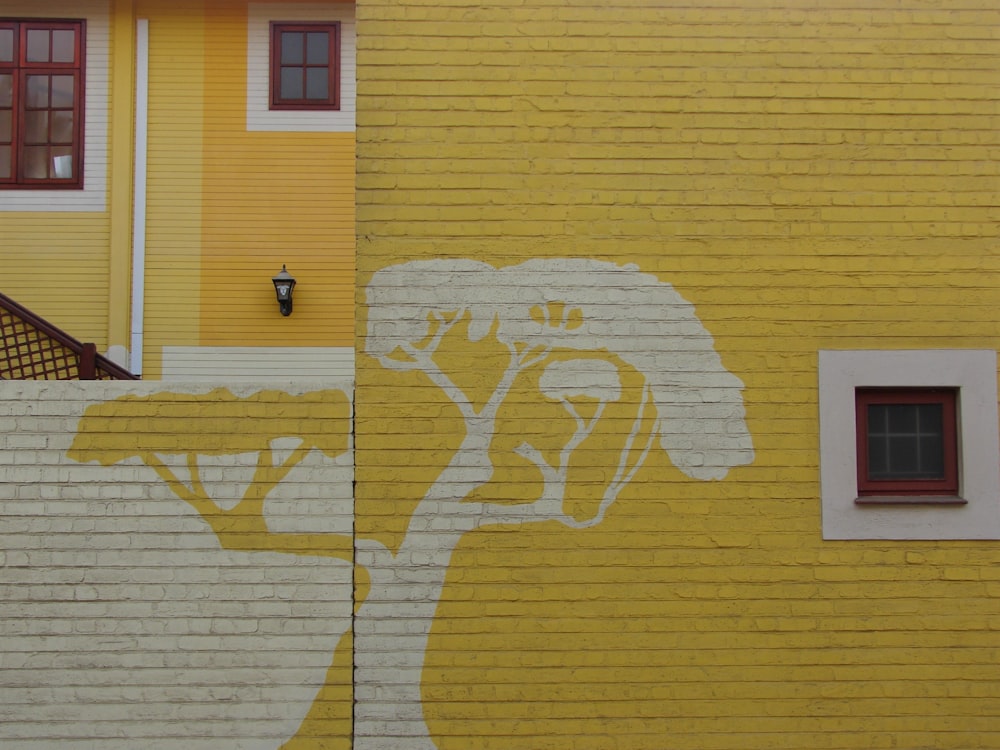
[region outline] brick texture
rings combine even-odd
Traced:
[[[824,542],[820,533],[816,352],[821,349],[996,348],[998,178],[996,93],[1000,12],[989,2],[930,3],[839,0],[834,3],[463,2],[407,3],[373,0],[359,3],[358,195],[359,339],[402,331],[370,320],[390,299],[411,333],[437,308],[437,327],[452,325],[443,310],[470,311],[472,260],[501,269],[534,259],[587,258],[635,267],[672,285],[693,307],[727,370],[745,383],[742,395],[756,458],[719,481],[696,481],[660,450],[652,453],[599,525],[577,530],[557,521],[478,527],[456,543],[422,667],[423,716],[437,748],[692,748],[988,748],[998,746],[996,547],[990,542]],[[424,365],[408,371],[369,346],[357,370],[357,534],[405,551],[408,524],[462,446],[469,420]],[[522,440],[537,446],[551,463],[567,438],[535,371],[514,384],[489,450],[491,477],[472,464],[468,502],[524,503],[545,493],[541,465],[516,451]],[[448,330],[434,357],[475,410],[481,408],[503,370],[506,351],[469,320]],[[586,518],[614,471],[608,439],[581,444],[566,505],[577,520]],[[368,289],[384,270],[431,260],[443,262],[437,279],[409,295]],[[595,278],[612,316],[633,318],[625,337],[655,350],[663,330],[634,311],[613,311],[627,293]],[[373,715],[359,718],[355,731],[374,735],[417,730]],[[525,301],[512,289],[488,298],[503,321]],[[421,347],[435,346],[430,323]]]
[[[247,747],[277,747],[299,730],[315,698],[338,701],[340,717],[325,722],[329,742],[350,736],[350,670],[329,671],[335,648],[351,622],[351,573],[350,559],[223,548],[217,535],[143,460],[133,457],[109,465],[67,457],[79,435],[85,410],[127,395],[138,399],[165,390],[158,383],[105,384],[5,382],[0,390],[0,595],[5,603],[0,613],[0,745],[11,748]],[[349,453],[332,460],[313,450],[269,496],[264,510],[272,533],[288,540],[323,531],[328,539],[349,539],[351,528],[351,462]],[[195,449],[200,436],[222,424],[207,417],[190,419],[170,451],[160,428],[170,419],[170,405],[164,402],[153,416],[104,423],[124,430],[116,435],[135,448],[156,444],[165,458]],[[202,456],[205,488],[225,506],[232,506],[254,474],[256,456],[243,452],[236,456]],[[294,448],[294,435],[282,437],[287,408],[252,395],[266,391],[248,386],[237,392],[249,415],[271,412],[277,454]],[[248,431],[267,436],[268,420],[258,418]],[[209,388],[184,385],[181,394],[204,394]],[[234,435],[211,435],[223,447]]]

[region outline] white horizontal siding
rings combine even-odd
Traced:
[[[354,350],[350,347],[197,347],[163,347],[162,379],[190,381],[223,378],[231,380],[304,380],[309,381],[354,380]]]

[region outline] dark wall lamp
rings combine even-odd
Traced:
[[[280,311],[283,316],[288,316],[292,313],[293,289],[296,284],[295,278],[290,275],[283,264],[282,269],[277,275],[272,278]]]

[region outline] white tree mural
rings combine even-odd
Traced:
[[[600,523],[653,449],[660,447],[682,473],[699,480],[721,480],[730,468],[753,461],[752,441],[745,424],[741,381],[723,366],[711,338],[688,303],[669,285],[635,268],[587,259],[547,259],[501,268],[470,260],[414,261],[377,271],[367,288],[368,316],[366,351],[388,369],[418,372],[441,389],[460,412],[466,429],[461,445],[418,504],[399,548],[394,552],[373,540],[356,539],[357,562],[369,571],[372,585],[355,619],[356,746],[361,750],[430,750],[435,747],[424,721],[421,691],[423,656],[453,550],[465,533],[489,525],[553,521],[578,529]],[[490,455],[496,432],[498,413],[522,375],[533,368],[543,368],[537,382],[543,397],[561,404],[575,428],[554,459],[526,440],[515,451],[540,471],[544,486],[536,501],[514,504],[475,501],[469,497],[492,478],[494,467]],[[594,431],[608,405],[622,398],[622,368],[638,371],[644,380],[637,410],[595,514],[581,519],[565,510],[572,455]],[[486,401],[475,405],[436,356],[447,337],[461,331],[474,343],[492,335],[507,352],[507,364]],[[414,560],[420,560],[419,575],[412,573]]]
[[[275,533],[265,514],[266,497],[313,448],[331,455],[347,448],[347,411],[331,399],[329,420],[308,411],[297,450],[277,452],[267,424],[254,430],[244,417],[244,398],[222,391],[166,409],[174,395],[160,393],[135,404],[129,396],[87,410],[71,455],[81,461],[96,459],[108,465],[136,454],[205,519],[224,548],[352,559],[369,573],[370,586],[354,617],[354,741],[356,750],[432,750],[436,746],[425,721],[421,685],[426,648],[454,549],[465,534],[487,526],[548,522],[579,530],[601,523],[654,450],[663,450],[680,471],[696,480],[721,480],[730,468],[750,463],[755,455],[744,418],[741,381],[724,367],[711,339],[692,308],[670,285],[633,267],[586,259],[547,259],[501,268],[470,260],[414,261],[377,271],[367,286],[368,319],[365,349],[382,367],[412,374],[417,384],[433,383],[454,406],[464,426],[460,445],[418,502],[399,545],[393,550],[376,540],[340,535]],[[580,454],[609,412],[617,409],[613,446],[588,454],[613,458],[602,469],[607,480],[591,512],[582,513],[569,495],[574,471],[586,465]],[[161,412],[183,416],[210,409],[217,429],[176,449],[176,424],[140,445],[121,437],[138,413],[155,420]],[[529,501],[491,501],[477,491],[492,480],[500,443],[529,470],[537,470],[537,497]],[[202,463],[240,450],[258,454],[242,499],[214,497],[202,475]],[[525,398],[532,392],[557,412],[530,437],[498,434],[499,414],[507,402]],[[457,352],[466,370],[479,368],[483,386],[470,393],[460,387],[461,374],[449,369]],[[494,355],[485,366],[470,360],[467,352],[489,343]],[[183,453],[182,465],[168,464],[162,454]],[[299,400],[283,396],[275,401],[291,409]]]

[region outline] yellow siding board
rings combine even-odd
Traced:
[[[204,162],[205,166],[202,297],[201,342],[206,345],[302,345],[350,346],[353,342],[354,133],[246,132],[246,2],[215,2],[207,12],[207,48],[206,61]],[[289,319],[279,316],[270,279],[284,264],[297,280],[294,313]]]
[[[148,196],[146,238],[146,294],[144,352],[144,378],[158,378],[161,347],[167,345],[191,345],[198,344],[200,308],[200,254],[202,162],[201,158],[202,118],[200,93],[204,76],[202,3],[186,1],[168,3],[161,0],[139,0],[136,5],[136,17],[148,18],[150,31]]]
[[[56,214],[36,212],[22,214],[0,212],[0,254],[3,260],[0,289],[15,300],[82,341],[95,343],[102,352],[107,347],[109,258],[108,253],[109,232],[108,217],[104,214]]]

